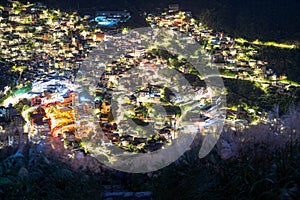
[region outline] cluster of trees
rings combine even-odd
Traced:
[[[296,101],[293,97],[286,94],[279,94],[275,91],[276,92],[268,92],[270,91],[265,92],[260,88],[255,86],[252,82],[244,80],[232,79],[224,79],[224,84],[226,88],[228,93],[226,98],[228,106],[238,105],[243,103],[253,108],[254,107],[259,108],[259,111],[269,111],[273,109],[275,105],[279,107],[279,114],[284,114],[288,112],[291,105]]]
[[[259,56],[258,54],[257,57],[258,59],[265,60],[269,62],[271,68],[279,75],[285,75],[287,76],[289,80],[294,81],[300,83],[300,70],[298,64],[299,66],[300,60],[300,49],[281,49],[273,47],[262,47],[259,52]]]

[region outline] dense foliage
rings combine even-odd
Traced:
[[[282,49],[271,47],[263,47],[260,51],[259,55],[257,57],[260,59],[265,60],[269,62],[271,68],[279,75],[285,75],[287,76],[289,80],[294,81],[299,83],[300,81],[300,72],[299,68],[300,58],[300,50],[298,49],[290,50],[286,49]]]
[[[245,104],[260,111],[268,111],[272,110],[275,106],[279,106],[279,114],[283,114],[287,112],[295,100],[292,95],[284,94],[279,94],[274,91],[269,91],[265,92],[260,88],[255,86],[254,82],[244,80],[232,79],[224,79],[224,84],[227,89],[227,103],[229,107],[236,105],[241,105]]]

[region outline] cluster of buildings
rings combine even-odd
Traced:
[[[0,55],[1,59],[0,64],[6,69],[3,74],[13,79],[11,83],[6,84],[13,86],[30,82],[34,78],[40,78],[44,75],[54,72],[54,69],[61,69],[73,71],[79,64],[98,43],[103,40],[104,35],[98,27],[89,28],[88,19],[80,17],[75,13],[67,13],[53,9],[49,9],[39,3],[31,4],[23,4],[17,1],[12,1],[6,6],[1,7],[0,22],[0,46],[1,44]],[[14,72],[14,77],[11,73],[12,68]],[[3,90],[4,84],[0,89]]]
[[[171,143],[177,136],[178,125],[177,120],[182,114],[178,105],[187,100],[185,96],[176,95],[166,89],[175,87],[159,80],[164,80],[169,83],[175,83],[176,76],[168,78],[159,73],[161,69],[170,67],[167,59],[155,54],[142,46],[143,38],[133,37],[127,41],[120,35],[112,35],[119,30],[111,29],[109,33],[104,33],[96,26],[90,26],[88,17],[80,17],[75,13],[66,13],[53,9],[48,9],[39,3],[33,4],[22,4],[17,1],[12,1],[7,7],[0,7],[0,44],[4,48],[0,48],[1,66],[4,70],[0,76],[12,78],[13,84],[1,88],[1,96],[6,96],[9,86],[32,85],[32,91],[23,93],[3,101],[5,105],[9,103],[18,104],[18,99],[27,99],[30,105],[28,109],[22,111],[22,115],[26,122],[23,132],[29,132],[29,137],[37,140],[50,134],[54,136],[61,136],[73,142],[89,136],[95,131],[99,131],[102,145],[109,145],[114,144],[126,150],[145,152],[160,149],[165,144]],[[260,80],[265,87],[279,88],[275,91],[287,92],[291,86],[282,83],[267,81],[268,79],[277,80],[277,76],[268,66],[267,62],[252,59],[257,52],[257,47],[250,45],[245,45],[240,41],[229,36],[222,32],[214,32],[206,28],[195,20],[190,12],[180,12],[178,4],[171,4],[168,12],[157,15],[148,14],[146,19],[152,27],[163,27],[182,32],[194,39],[202,45],[201,51],[213,63],[218,67],[225,78],[238,78],[248,80]],[[200,129],[205,130],[215,122],[216,111],[215,106],[219,100],[212,97],[207,86],[195,86],[192,90],[194,101],[201,102],[201,106],[196,108],[195,113],[190,119]],[[83,62],[86,58],[103,61],[102,55],[91,55],[91,51],[102,42],[103,49],[97,50],[107,56],[111,53],[122,52],[120,57],[102,66],[104,73],[98,75],[93,68],[93,73],[84,73],[85,67]],[[111,26],[129,19],[131,15],[126,11],[99,11],[94,20],[102,26]],[[4,123],[18,117],[13,106],[2,106],[0,110],[0,121]],[[95,97],[91,102],[80,97],[81,87],[95,87]],[[126,108],[120,112],[112,106],[113,95],[123,95],[127,97],[117,104]],[[145,129],[128,125],[127,120],[131,120],[136,124],[142,126],[152,125],[152,133]],[[179,73],[186,75],[191,73],[188,65],[182,65],[177,69]],[[146,79],[140,83],[140,77],[154,77],[158,78],[154,84]],[[156,104],[164,108],[164,115],[152,108]],[[133,69],[143,69],[143,74],[132,74]],[[227,110],[227,115],[237,115],[237,111]],[[134,84],[140,85],[132,91],[128,90]],[[80,78],[80,87],[74,83]]]
[[[5,110],[9,103],[14,105],[19,103],[19,100],[26,99],[30,102],[30,109],[22,113],[23,117],[27,121],[23,131],[29,133],[29,137],[33,138],[39,135],[44,136],[50,133],[56,136],[60,134],[64,135],[68,132],[73,133],[75,128],[71,126],[75,121],[75,109],[71,107],[72,97],[74,100],[76,93],[71,89],[68,93],[63,83],[75,81],[76,73],[80,67],[81,63],[91,50],[95,47],[104,39],[104,35],[98,27],[89,27],[88,17],[81,17],[74,13],[61,12],[60,10],[50,9],[39,3],[28,4],[23,4],[17,1],[10,1],[4,6],[0,6],[0,42],[1,46],[0,53],[1,58],[0,63],[2,71],[0,85],[0,98],[7,98],[9,94],[11,96],[2,103],[6,106],[0,112],[7,116],[1,118],[6,127],[10,120],[6,120],[9,112]],[[23,86],[27,87],[32,85],[32,92],[17,94],[14,93],[16,87],[21,91]],[[68,83],[68,89],[73,87]]]
[[[178,137],[177,126],[178,120],[181,114],[180,102],[187,101],[187,98],[193,98],[188,95],[184,96],[179,96],[165,90],[175,87],[169,84],[177,83],[176,77],[162,75],[163,69],[169,68],[168,60],[152,53],[150,49],[140,46],[140,37],[127,39],[123,38],[122,43],[118,43],[119,37],[113,37],[105,39],[121,52],[120,58],[114,60],[103,67],[104,73],[97,77],[96,88],[95,109],[94,111],[102,128],[103,134],[101,137],[103,141],[103,145],[108,145],[115,144],[126,150],[143,152],[154,151],[161,148],[164,144],[168,144]],[[198,86],[192,89],[198,90],[190,92],[195,95],[194,100],[198,100],[203,102],[203,108],[198,108],[197,113],[191,121],[195,122],[196,130],[200,126],[205,129],[214,122],[212,112],[214,112],[214,105],[208,103],[211,97],[207,88]],[[102,54],[107,56],[108,50],[114,52],[112,48],[103,44]],[[116,95],[121,97],[117,103],[118,107],[114,107],[110,104],[114,95],[116,101]],[[82,80],[90,80],[86,85],[95,78],[95,74],[89,78],[88,72],[84,72],[85,76]],[[98,61],[101,62],[101,53],[96,56],[94,61],[96,66]],[[140,127],[151,125],[151,133],[145,129]],[[152,108],[156,105],[162,106],[163,110],[156,110]],[[131,119],[138,127],[129,126]],[[151,77],[149,81],[145,77]]]
[[[212,62],[217,63],[223,63],[223,66],[218,65],[219,67],[231,70],[232,71],[240,72],[257,70],[257,76],[262,75],[258,71],[262,73],[266,70],[268,63],[263,61],[249,59],[258,52],[256,50],[254,47],[248,46],[248,47],[240,45],[235,39],[229,36],[222,32],[213,32],[213,30],[208,29],[200,23],[195,20],[192,16],[191,12],[171,11],[160,14],[162,15],[156,15],[148,14],[146,19],[152,27],[164,27],[187,34],[201,44],[206,54]],[[274,72],[269,70],[264,76],[273,76]]]
[[[136,67],[145,67],[146,63],[149,65],[153,65],[158,61],[154,58],[142,58],[138,56],[131,56],[129,54],[106,66],[105,71],[99,78],[97,83],[95,103],[95,113],[99,121],[103,135],[102,134],[103,145],[115,144],[126,150],[133,151],[139,151],[143,152],[156,150],[162,147],[163,144],[167,142],[171,142],[171,133],[173,133],[175,129],[174,124],[176,117],[174,111],[164,118],[164,122],[161,122],[161,127],[153,127],[154,129],[151,135],[152,139],[141,129],[136,128],[129,126],[125,119],[127,119],[123,114],[140,126],[149,125],[158,119],[151,115],[149,111],[150,108],[149,103],[156,104],[162,104],[161,100],[163,89],[154,85],[147,83],[142,83],[141,88],[131,92],[127,91],[131,82],[139,82],[130,75],[130,70]],[[113,109],[111,104],[113,93],[116,95],[123,95],[127,96],[117,104],[122,107],[124,106],[126,109],[119,112]],[[114,91],[113,88],[118,86],[118,91]],[[122,86],[120,85],[120,81],[122,82]]]
[[[183,12],[178,10],[177,4],[170,6],[169,11],[156,15],[152,14],[148,14],[146,18],[151,27],[164,27],[175,31],[179,31],[187,35],[196,41],[199,42],[202,47],[201,51],[213,65],[217,66],[223,78],[230,78],[254,81],[258,83],[263,90],[267,89],[271,92],[288,95],[293,95],[294,86],[288,83],[280,82],[286,79],[286,76],[278,76],[271,68],[268,62],[254,59],[258,52],[259,46],[245,42],[243,39],[236,39],[222,32],[215,32],[207,28],[193,18],[191,12]],[[190,70],[184,66],[179,68],[183,72],[187,72]],[[233,110],[229,110],[228,115],[232,115],[232,113],[238,113]]]
[[[80,67],[83,61],[88,55],[92,49],[105,39],[105,34],[96,26],[90,26],[89,16],[80,17],[75,13],[68,13],[55,9],[49,9],[39,3],[29,4],[31,3],[23,4],[17,1],[11,1],[5,6],[0,6],[0,43],[2,47],[0,51],[2,73],[4,82],[1,82],[1,97],[6,97],[15,86],[19,88],[23,86],[32,86],[32,91],[23,93],[16,95],[12,93],[11,97],[4,101],[4,105],[9,103],[18,104],[19,100],[26,99],[30,102],[29,108],[21,113],[26,122],[24,129],[32,140],[38,140],[48,135],[67,137],[71,135],[78,137],[86,136],[93,126],[89,106],[79,102],[78,92],[72,85],[76,78],[76,74]],[[130,16],[129,12],[125,11],[118,12],[110,11],[97,12],[97,17],[117,23],[128,20]],[[3,107],[1,120],[6,123],[10,117],[10,107]],[[106,120],[109,110],[109,104],[103,104],[101,111],[102,115],[102,120]]]
[[[148,14],[146,18],[149,24],[153,27],[159,26],[182,32],[193,38],[202,45],[204,52],[214,64],[215,62],[219,68],[232,72],[240,78],[246,78],[258,80],[282,80],[286,78],[285,76],[279,76],[274,72],[266,61],[259,60],[255,60],[254,57],[258,52],[258,47],[252,44],[246,42],[242,39],[238,38],[236,39],[222,32],[215,32],[207,28],[193,18],[191,12],[184,12],[176,10],[170,8],[169,12],[165,12],[159,15]]]
[[[28,102],[26,109],[22,108],[22,116],[25,120],[25,125],[23,131],[28,134],[28,137],[33,140],[38,140],[50,134],[54,136],[62,135],[66,135],[65,131],[66,132],[74,132],[75,129],[67,126],[75,123],[75,118],[76,110],[73,106],[73,99],[75,99],[77,93],[70,89],[73,87],[67,88],[68,81],[63,81],[54,79],[47,82],[42,82],[38,81],[33,83],[32,91],[23,93],[18,95],[17,97],[19,100],[16,105],[17,105],[23,102]]]
[[[176,120],[180,114],[177,108],[171,104],[184,97],[170,96],[166,99],[164,88],[148,83],[142,83],[142,87],[128,96],[127,102],[121,102],[129,107],[128,114],[131,119],[138,124],[145,125],[161,119],[154,128],[155,133],[150,133],[151,137],[146,137],[144,130],[134,130],[130,127],[126,127],[126,123],[116,123],[112,111],[111,104],[113,88],[117,85],[119,79],[129,84],[133,81],[127,72],[136,67],[151,69],[144,76],[151,76],[154,71],[158,71],[160,66],[167,67],[167,61],[160,57],[147,54],[147,49],[139,45],[143,41],[134,41],[138,45],[133,45],[129,42],[122,40],[121,36],[114,36],[110,34],[104,34],[96,27],[89,27],[87,19],[78,17],[75,13],[64,13],[57,10],[48,9],[40,4],[22,4],[18,2],[12,2],[10,6],[4,8],[5,14],[1,19],[1,30],[5,33],[1,40],[1,44],[8,46],[7,50],[2,50],[3,57],[8,64],[13,63],[19,76],[16,85],[24,84],[30,82],[33,91],[22,94],[18,98],[28,99],[30,103],[30,108],[22,113],[27,123],[25,132],[29,132],[29,137],[38,139],[49,134],[56,136],[61,135],[65,138],[75,138],[81,138],[89,135],[91,131],[95,131],[95,123],[101,127],[103,144],[113,143],[131,151],[153,151],[162,147],[162,145],[176,138]],[[93,107],[87,103],[81,102],[77,91],[72,84],[76,78],[78,69],[82,68],[82,62],[96,45],[103,41],[115,40],[117,45],[113,47],[107,46],[102,50],[108,52],[123,49],[124,53],[121,58],[105,66],[105,73],[101,74],[96,86],[96,96]],[[129,13],[124,11],[123,13],[113,12],[106,12],[98,13],[98,17],[115,18],[126,18],[130,17]],[[166,116],[158,116],[151,108],[150,104],[162,104],[167,110]],[[92,83],[84,77],[81,83],[83,87]],[[90,117],[91,108],[98,119]],[[121,92],[126,92],[126,87],[124,87]],[[205,117],[206,121],[211,117]],[[16,38],[11,40],[10,36]]]

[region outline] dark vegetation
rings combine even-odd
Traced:
[[[0,151],[1,163],[0,167],[1,171],[0,182],[0,199],[7,200],[16,199],[94,199],[98,199],[101,194],[101,184],[103,180],[102,175],[94,176],[97,171],[92,171],[88,169],[84,170],[75,169],[67,159],[63,159],[63,153],[57,149],[54,151],[45,151],[41,152],[41,146],[30,143],[23,148],[21,156],[16,156],[16,150],[11,147],[6,147]],[[17,158],[8,160],[7,158],[15,157]],[[80,167],[80,162],[75,164]],[[72,152],[64,152],[68,154]]]
[[[232,79],[224,79],[224,85],[227,89],[228,94],[227,95],[227,103],[229,107],[236,105],[245,104],[253,108],[255,108],[259,111],[263,111],[263,110],[267,111],[272,110],[275,106],[279,106],[279,113],[280,115],[284,114],[288,112],[295,99],[293,97],[294,94],[289,95],[287,94],[279,94],[275,91],[269,91],[265,92],[260,88],[255,86],[252,82],[244,80]]]
[[[240,157],[241,161],[228,161],[224,162],[217,157],[213,157],[213,153],[210,155],[212,160],[208,158],[200,162],[195,160],[196,156],[195,152],[188,152],[183,156],[181,164],[174,164],[162,170],[160,176],[156,178],[152,178],[150,182],[157,193],[159,199],[173,199],[175,195],[177,199],[216,199],[220,200],[231,199],[296,199],[300,196],[298,184],[300,176],[299,171],[299,162],[293,159],[297,157],[290,157],[286,150],[279,150],[266,161],[262,162],[265,164],[262,168],[261,160],[262,153],[249,157],[248,154],[253,153],[253,149],[246,149]],[[292,151],[299,155],[297,148],[291,148],[288,152]],[[258,147],[264,147],[258,145]]]
[[[285,75],[287,76],[289,80],[294,81],[300,83],[300,71],[299,67],[300,59],[300,50],[298,49],[291,49],[293,50],[285,49],[281,49],[273,47],[262,47],[259,52],[258,58],[268,61],[270,65],[270,68],[274,70],[278,75]]]

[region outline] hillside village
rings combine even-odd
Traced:
[[[261,60],[257,60],[256,56],[262,43],[258,41],[249,42],[241,38],[234,38],[223,32],[218,32],[211,30],[201,23],[194,19],[191,12],[184,12],[179,10],[179,4],[174,4],[169,7],[169,11],[167,12],[156,14],[147,14],[146,19],[152,28],[159,27],[170,29],[175,31],[179,31],[190,36],[202,45],[202,54],[206,55],[208,60],[211,61],[214,66],[218,68],[222,77],[226,79],[235,79],[255,82],[256,86],[267,93],[293,97],[295,94],[295,90],[299,85],[290,81],[288,81],[286,76],[278,74],[272,70],[272,66],[268,62]],[[228,115],[235,116],[238,114],[235,106],[233,106],[229,105]],[[297,48],[293,45],[288,45],[272,43],[270,41],[270,45],[276,46],[279,48]],[[178,66],[178,69],[183,72],[193,72],[192,68],[182,66]],[[250,114],[254,110],[250,106],[249,110],[242,111]],[[233,110],[229,108],[232,106]]]
[[[119,132],[120,127],[113,118],[111,103],[113,92],[119,79],[126,80],[127,72],[136,67],[149,68],[153,70],[159,70],[159,66],[166,68],[175,67],[178,72],[195,80],[194,91],[203,104],[198,109],[198,114],[194,120],[201,124],[200,130],[205,131],[213,121],[213,111],[212,97],[207,94],[209,89],[204,85],[196,85],[203,81],[200,74],[187,63],[176,66],[173,63],[179,63],[175,54],[172,63],[161,54],[142,47],[132,48],[129,43],[116,43],[117,49],[125,49],[122,57],[105,66],[105,72],[99,76],[95,88],[95,98],[88,103],[80,103],[79,88],[73,85],[77,79],[83,87],[88,86],[94,77],[82,77],[77,73],[84,68],[84,61],[97,46],[106,41],[120,41],[122,36],[112,34],[120,31],[90,25],[89,16],[80,17],[75,13],[67,13],[47,8],[41,4],[22,4],[14,0],[9,7],[1,7],[1,31],[3,35],[0,39],[1,45],[7,47],[1,49],[1,64],[11,85],[3,85],[1,96],[3,103],[1,118],[4,126],[9,121],[23,117],[25,122],[23,131],[27,133],[29,138],[38,140],[48,135],[59,136],[67,139],[65,144],[80,149],[80,140],[96,130],[94,126],[101,131],[102,144],[107,146],[114,144],[128,151],[155,151],[176,138],[176,120],[181,114],[176,103],[184,98],[170,93],[166,94],[167,87],[142,82],[142,87],[128,95],[128,99],[123,103],[131,109],[128,113],[130,119],[141,125],[152,123],[157,116],[151,114],[151,104],[163,104],[168,111],[166,118],[150,137],[144,137],[139,133],[129,127],[121,129],[131,134],[124,134]],[[254,59],[260,47],[240,39],[235,39],[222,32],[215,32],[209,29],[194,19],[191,12],[182,12],[176,4],[170,6],[168,11],[160,14],[146,14],[146,20],[152,28],[161,27],[184,33],[202,45],[201,53],[220,71],[222,78],[255,81],[262,90],[266,91],[270,89],[277,93],[293,97],[293,89],[298,86],[284,81],[286,77],[278,75],[270,68],[267,62]],[[267,120],[264,112],[256,110],[250,106],[242,110],[235,105],[229,105],[226,109],[226,123],[234,125],[232,129],[236,129],[236,123],[241,123],[240,128],[245,128],[252,122],[246,115],[255,115],[255,120]],[[102,50],[106,53],[115,50],[107,46]],[[17,109],[13,115],[11,113],[14,105]],[[95,118],[88,115],[94,113]]]
[[[221,91],[217,91],[188,59],[167,48],[163,49],[156,48],[149,36],[126,26],[131,17],[130,11],[100,11],[94,16],[81,16],[76,12],[65,12],[47,7],[40,3],[22,3],[10,0],[5,6],[0,6],[0,116],[0,147],[1,151],[0,174],[0,199],[19,199],[21,193],[23,199],[150,199],[171,199],[183,197],[188,198],[219,199],[235,195],[247,199],[267,197],[273,199],[280,194],[282,198],[297,199],[300,186],[296,184],[299,177],[299,150],[298,146],[299,110],[294,110],[285,117],[283,105],[291,106],[297,97],[295,92],[300,84],[291,81],[283,74],[276,73],[272,68],[272,64],[258,58],[261,46],[269,45],[279,48],[298,48],[292,45],[256,41],[252,42],[210,29],[199,21],[188,11],[181,11],[178,4],[172,4],[158,12],[140,14],[150,26],[144,29],[170,30],[183,34],[184,48],[191,44],[197,44],[204,63],[220,72],[219,78],[225,86]],[[110,168],[106,163],[122,163],[121,155],[141,155],[146,157],[156,152],[168,150],[174,143],[186,152],[172,164],[162,169],[148,173],[132,174]],[[210,140],[209,155],[199,161],[200,142],[212,135],[219,143]],[[191,143],[187,146],[181,145],[180,141],[187,138]]]

